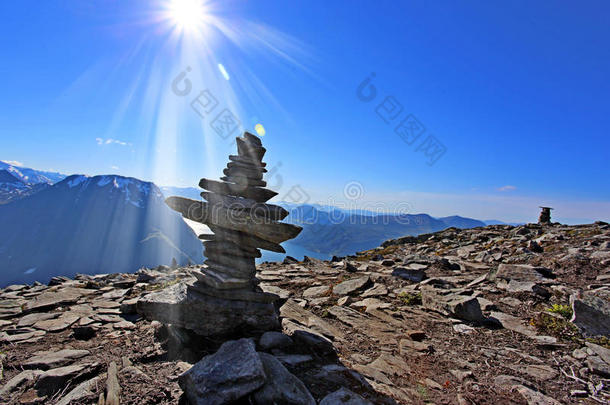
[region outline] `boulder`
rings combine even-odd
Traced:
[[[392,272],[392,276],[415,282],[420,282],[426,278],[426,272],[422,269],[415,269],[411,268],[397,267]]]
[[[371,281],[369,276],[362,277],[356,278],[344,281],[334,286],[332,292],[337,295],[350,295],[371,285]]]
[[[80,319],[80,315],[72,314],[69,311],[64,313],[60,317],[53,319],[43,320],[36,322],[33,326],[34,328],[43,330],[47,332],[59,332],[64,330],[68,328]]]
[[[362,298],[385,296],[388,294],[388,290],[386,286],[385,285],[380,283],[376,283],[370,288],[363,292],[361,295]]]
[[[118,370],[116,362],[112,361],[108,367],[106,386],[105,405],[120,405],[120,398],[121,388],[119,384],[118,377]]]
[[[517,392],[526,400],[528,404],[537,405],[560,405],[560,402],[539,392],[527,387],[523,385],[516,385],[512,388]]]
[[[262,362],[266,377],[266,381],[263,387],[253,394],[255,404],[265,405],[270,404],[316,405],[315,400],[302,382],[285,368],[280,361],[270,354],[264,353],[258,353]]]
[[[24,312],[36,312],[43,311],[54,308],[60,305],[72,304],[77,302],[82,296],[98,292],[95,290],[90,290],[82,288],[66,287],[56,290],[49,290],[28,301],[23,307]]]
[[[69,384],[78,383],[87,377],[95,374],[101,366],[99,363],[82,363],[84,364],[79,364],[51,369],[40,375],[35,385],[38,394],[43,395],[49,395],[66,388]]]
[[[477,298],[465,295],[461,295],[453,290],[445,290],[436,288],[429,286],[425,286],[421,288],[422,300],[422,305],[426,308],[460,319],[475,322],[483,322],[485,318],[482,312]]]
[[[293,332],[292,336],[295,341],[311,349],[315,353],[322,356],[329,355],[334,353],[334,347],[331,341],[327,338],[310,330],[304,329],[298,329]]]
[[[585,292],[580,295],[572,295],[570,299],[573,311],[573,316],[571,320],[582,332],[585,336],[600,336],[598,335],[610,336],[610,302],[606,297],[602,297],[590,292]]]
[[[602,358],[598,356],[589,356],[586,361],[587,366],[588,366],[592,373],[599,375],[605,378],[610,378],[610,364],[609,364],[602,360]]]
[[[407,362],[400,357],[394,356],[388,353],[381,353],[379,357],[369,364],[367,365],[374,368],[389,376],[403,376],[408,375],[411,371],[411,369]]]
[[[520,293],[525,292],[535,294],[540,296],[544,298],[548,298],[551,296],[551,292],[546,288],[534,282],[520,281],[513,280],[511,279],[508,283],[504,282],[498,283],[498,287],[505,290],[510,293]]]
[[[330,287],[326,286],[317,286],[315,287],[311,287],[307,289],[303,292],[303,297],[306,298],[318,297],[328,295],[330,292]]]
[[[223,344],[216,353],[206,356],[178,378],[179,385],[183,389],[188,400],[195,405],[218,405],[230,403],[244,397],[265,385],[266,376],[261,358],[255,349],[254,342],[248,338],[234,341],[228,341]]]
[[[35,356],[27,360],[23,365],[24,368],[46,370],[63,366],[72,363],[73,361],[88,355],[90,352],[87,350],[81,350],[63,349],[65,350],[40,352]]]
[[[338,390],[326,396],[320,401],[319,405],[373,405],[373,403],[363,398],[359,395],[343,387]]]
[[[495,320],[500,323],[502,327],[532,338],[535,338],[537,335],[536,330],[525,321],[521,319],[508,314],[501,312],[497,311],[495,312],[491,312],[491,318]]]
[[[539,282],[550,281],[550,279],[554,278],[552,271],[549,269],[544,267],[540,267],[524,264],[509,264],[501,263],[498,267],[495,277],[496,279],[513,280],[521,282]]]
[[[9,400],[13,393],[17,391],[21,387],[26,384],[33,384],[42,373],[43,375],[43,371],[37,370],[24,370],[6,382],[4,384],[0,390],[0,399],[5,400]]]
[[[355,266],[355,265],[348,261],[346,261],[344,266],[345,270],[351,273],[357,272],[360,269]]]
[[[46,313],[45,311],[41,313],[34,313],[23,316],[18,322],[17,327],[24,327],[31,326],[38,322],[47,320],[54,319],[60,316],[62,314],[59,312],[52,312]]]
[[[283,319],[282,324],[284,327],[284,322],[290,320],[305,326],[315,332],[332,339],[340,339],[344,337],[343,332],[338,328],[327,322],[323,319],[309,311],[303,308],[295,301],[289,298],[280,309],[280,313]]]
[[[590,342],[586,342],[585,344],[587,348],[597,355],[605,362],[609,364],[610,364],[610,349],[604,347]]]
[[[422,352],[432,352],[433,348],[431,344],[424,342],[420,342],[407,339],[401,339],[399,343],[399,351],[401,355],[407,355],[413,351]]]
[[[291,338],[283,333],[274,331],[264,332],[259,341],[259,346],[264,350],[269,350],[279,348],[284,348],[292,346],[294,342]]]
[[[55,405],[68,405],[78,403],[83,403],[85,399],[94,395],[96,389],[98,384],[105,378],[105,373],[88,380],[81,383],[72,390],[62,397]]]
[[[276,355],[275,357],[283,364],[292,367],[299,366],[311,362],[314,358],[310,355],[294,354],[289,354],[285,355]]]

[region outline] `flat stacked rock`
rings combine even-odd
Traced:
[[[220,182],[203,178],[199,184],[205,191],[200,194],[207,201],[200,201],[179,197],[170,197],[165,201],[171,208],[181,213],[183,217],[207,225],[213,233],[198,235],[204,242],[206,260],[204,266],[194,273],[197,281],[187,286],[187,291],[174,294],[171,289],[161,295],[152,294],[156,304],[163,303],[166,313],[162,314],[157,304],[150,312],[145,302],[139,306],[144,314],[164,322],[183,326],[202,334],[208,334],[205,326],[195,325],[193,314],[181,314],[176,309],[176,304],[185,311],[196,311],[199,305],[208,305],[199,312],[211,314],[210,308],[218,308],[218,313],[227,313],[233,306],[243,313],[243,317],[231,316],[225,328],[241,328],[240,318],[246,322],[258,319],[259,326],[277,323],[277,315],[272,304],[279,296],[263,292],[257,285],[255,259],[261,256],[260,249],[286,253],[279,243],[296,237],[303,228],[293,225],[279,222],[288,215],[288,211],[279,206],[265,203],[277,192],[264,188],[267,184],[263,179],[266,163],[261,161],[266,151],[258,137],[245,131],[243,137],[236,138],[238,154],[229,156],[230,161]]]

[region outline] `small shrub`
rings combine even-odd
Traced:
[[[359,252],[357,256],[354,260],[360,262],[365,261],[369,261],[379,254],[383,256],[395,253],[399,247],[398,245],[391,245],[381,249],[375,249]]]
[[[417,305],[421,305],[422,303],[422,297],[421,293],[411,293],[403,292],[398,295],[399,298],[404,304],[412,306]]]
[[[600,337],[588,338],[586,340],[587,342],[596,344],[600,346],[607,348],[605,349],[610,349],[610,338],[606,336],[598,336]]]
[[[168,287],[176,284],[180,282],[181,281],[180,277],[175,279],[167,282],[156,284],[148,285],[145,290],[152,291],[158,291],[164,289]]]
[[[423,398],[421,399],[427,400],[428,398],[428,393],[427,389],[424,385],[420,384],[417,384],[416,389],[417,393]]]
[[[568,320],[572,318],[573,312],[571,306],[569,305],[553,304],[553,306],[552,307],[547,309],[547,311],[552,313],[556,313],[560,315],[564,318]]]
[[[570,341],[581,341],[582,337],[577,327],[573,324],[562,317],[558,317],[544,312],[541,312],[531,319],[530,324],[536,327],[540,331],[548,335],[554,336],[560,339]]]

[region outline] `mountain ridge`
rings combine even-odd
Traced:
[[[43,183],[50,184],[56,183],[64,179],[66,175],[57,172],[45,171],[14,165],[0,160],[0,170],[6,170],[25,183],[25,184],[32,185]]]
[[[54,276],[104,272],[134,271],[143,266],[153,267],[162,264],[169,265],[174,258],[178,264],[199,263],[203,260],[201,244],[197,237],[181,218],[166,206],[161,191],[152,183],[116,175],[87,176],[83,175],[72,175],[46,189],[17,201],[0,206],[0,222],[4,224],[0,231],[0,239],[5,241],[0,248],[0,285],[12,282],[45,281]]]

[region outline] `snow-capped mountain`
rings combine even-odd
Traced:
[[[0,191],[9,191],[17,189],[26,189],[27,185],[18,178],[13,175],[7,170],[0,170]]]
[[[0,285],[38,281],[47,282],[51,277],[59,275],[73,276],[77,273],[109,273],[134,271],[141,267],[152,267],[162,264],[169,265],[174,257],[179,264],[200,263],[203,259],[201,242],[178,214],[169,209],[165,203],[161,192],[156,185],[133,178],[111,175],[90,177],[82,175],[73,175],[39,192],[12,203],[0,206],[0,266]]]
[[[60,173],[41,171],[14,165],[6,162],[0,161],[0,205],[15,201],[41,191],[53,184],[64,179],[66,176]]]
[[[110,196],[115,195],[119,195],[123,197],[125,202],[139,208],[143,208],[150,198],[163,199],[163,195],[158,187],[150,182],[145,182],[135,178],[131,178],[114,175],[89,176],[83,175],[73,175],[68,177],[63,181],[57,184],[58,188],[67,188],[72,189],[77,187],[79,195],[83,193],[88,193],[93,188],[103,188],[107,190]]]
[[[51,185],[64,179],[67,175],[55,172],[43,171],[17,166],[0,160],[0,170],[5,170],[24,183],[28,185],[33,185],[45,183]]]
[[[0,170],[0,205],[15,201],[40,191],[50,185],[44,183],[34,184],[32,185],[24,183],[21,179],[17,177],[12,173],[7,170]]]

